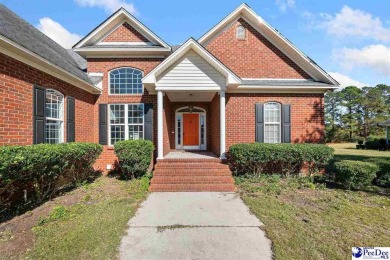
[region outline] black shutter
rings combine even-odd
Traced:
[[[75,99],[72,97],[68,96],[67,99],[67,142],[75,142]]]
[[[46,94],[45,89],[37,86],[34,86],[33,91],[33,144],[45,143],[45,104]]]
[[[108,120],[107,113],[107,104],[99,104],[99,143],[103,145],[107,145],[108,143],[107,137],[108,139],[107,132],[107,118]]]
[[[264,142],[264,104],[260,103],[257,103],[255,107],[255,128],[256,126],[255,133],[255,138],[256,142]]]
[[[288,104],[283,104],[282,107],[282,142],[285,143],[291,143],[291,106]]]
[[[144,128],[145,126],[144,133],[144,139],[147,140],[153,141],[153,104],[151,103],[147,103],[149,104],[144,104]]]

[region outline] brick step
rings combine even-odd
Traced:
[[[155,165],[155,169],[178,169],[182,168],[187,169],[229,169],[229,166],[224,164],[218,163],[158,163]]]
[[[173,159],[157,159],[157,163],[183,163],[181,162],[190,163],[202,163],[206,162],[215,163],[220,163],[224,161],[218,158],[196,158],[192,159],[186,158],[175,158]]]
[[[222,184],[219,183],[215,184],[153,184],[149,187],[149,191],[156,192],[234,192],[236,191],[236,187],[232,184]]]
[[[229,176],[154,176],[151,181],[151,184],[215,184],[220,183],[225,184],[234,183],[234,181],[233,177]]]
[[[205,176],[231,176],[231,173],[229,169],[189,169],[181,168],[177,169],[173,168],[169,169],[159,168],[160,169],[156,169],[153,173],[153,176]]]

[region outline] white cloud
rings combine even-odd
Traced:
[[[134,15],[138,14],[138,12],[135,7],[133,3],[129,3],[124,0],[73,0],[79,5],[85,7],[98,7],[103,8],[106,12],[110,14],[122,7],[126,9],[129,12]]]
[[[295,0],[276,0],[275,3],[283,13],[284,12],[288,9],[286,8],[293,8],[295,5]]]
[[[39,23],[36,27],[42,32],[52,39],[65,48],[69,49],[70,48],[83,37],[79,36],[81,35],[75,34],[70,32],[60,24],[50,18],[46,17],[39,19]]]
[[[361,88],[361,87],[368,86],[368,84],[363,83],[353,79],[347,76],[337,72],[329,72],[330,75],[340,83],[340,87],[343,88],[347,87],[348,86],[355,86]]]
[[[343,6],[340,12],[333,15],[322,13],[320,15],[322,22],[320,22],[319,27],[324,27],[328,34],[338,37],[349,37],[354,36],[354,37],[370,39],[385,42],[390,42],[390,27],[385,27],[379,17],[373,17],[372,14],[366,12],[358,9],[353,9],[348,6]]]
[[[386,76],[390,76],[390,46],[386,46],[381,44],[376,44],[367,46],[361,49],[353,48],[344,48],[340,50],[335,50],[333,54],[336,59],[340,62],[341,66],[347,69],[352,69],[356,67],[360,67],[369,68]]]

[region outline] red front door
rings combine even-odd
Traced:
[[[199,146],[199,114],[183,114],[183,145],[186,146]]]

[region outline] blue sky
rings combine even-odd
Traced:
[[[344,85],[354,84],[359,86],[368,85],[374,85],[381,83],[390,84],[390,4],[388,0],[342,0],[323,1],[303,0],[263,0],[251,1],[247,0],[247,4],[270,24],[282,33],[299,48]],[[198,38],[243,2],[231,0],[216,1],[208,0],[184,1],[174,0],[167,1],[127,0],[70,0],[66,1],[38,0],[0,0],[2,3],[65,47],[69,47],[80,38],[84,36],[122,5],[132,13],[159,36],[171,45],[182,43],[190,37]]]

